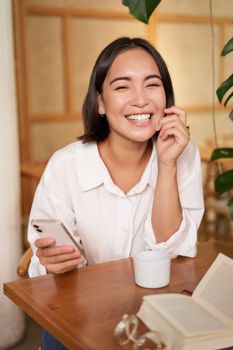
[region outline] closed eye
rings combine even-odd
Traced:
[[[119,86],[114,89],[120,91],[128,89],[128,86]]]
[[[147,84],[146,87],[157,87],[162,85],[159,83],[149,83],[151,84]]]

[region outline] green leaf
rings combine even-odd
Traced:
[[[231,98],[232,96],[233,98],[233,92],[231,92],[229,96],[227,98],[224,103],[224,106],[226,106],[228,102]]]
[[[211,156],[211,160],[214,160],[222,158],[233,158],[233,148],[218,148],[214,149]]]
[[[231,52],[232,50],[233,52],[233,38],[231,38],[224,47],[222,51],[221,55],[224,56]]]
[[[233,169],[226,171],[218,176],[215,181],[215,191],[220,194],[224,194],[223,193],[228,191],[232,189],[233,189]]]
[[[229,211],[230,217],[233,221],[233,197],[231,197],[228,202],[227,204],[229,207]]]
[[[216,91],[217,96],[220,103],[222,102],[222,99],[225,94],[233,85],[233,73],[231,76],[220,85]]]
[[[128,7],[130,12],[135,18],[144,23],[147,24],[151,15],[155,9],[159,4],[161,0],[122,0],[122,3],[123,5]]]
[[[232,109],[229,115],[229,117],[233,122],[233,111]]]

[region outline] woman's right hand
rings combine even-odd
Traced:
[[[56,246],[55,238],[51,237],[44,237],[36,240],[35,245],[37,248],[36,254],[39,258],[40,262],[46,269],[48,273],[52,273],[59,274],[67,272],[73,270],[77,268],[79,264],[83,264],[85,262],[85,258],[81,254],[76,248],[70,245],[60,246]]]

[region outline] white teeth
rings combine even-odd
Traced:
[[[127,119],[134,120],[141,122],[148,121],[150,118],[150,114],[137,114],[133,115],[127,116]]]

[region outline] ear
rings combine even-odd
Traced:
[[[105,108],[103,98],[101,94],[98,94],[98,112],[100,115],[105,114]]]

